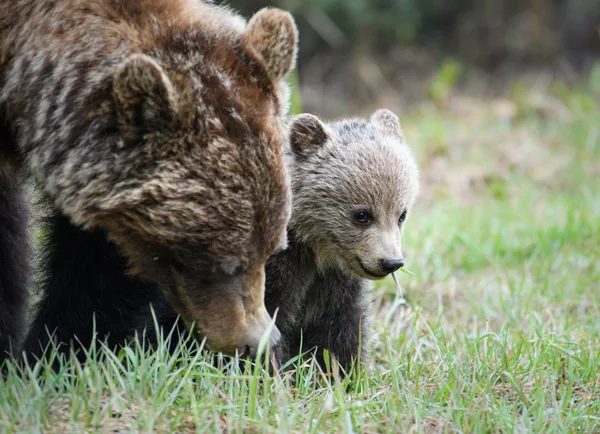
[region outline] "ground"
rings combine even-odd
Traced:
[[[88,364],[82,366],[71,360],[58,375],[40,364],[20,377],[12,368],[0,388],[0,432],[427,432],[600,432],[600,213],[600,68],[588,82],[566,87],[558,80],[522,80],[494,97],[456,89],[442,68],[429,87],[429,97],[400,115],[407,139],[412,143],[421,166],[423,185],[421,200],[407,222],[403,243],[408,268],[416,275],[398,274],[409,307],[401,305],[391,277],[376,287],[376,320],[372,364],[351,384],[321,381],[313,363],[296,374],[294,386],[289,378],[269,377],[260,366],[243,372],[237,365],[226,371],[185,350],[171,358],[164,349],[144,353],[139,347],[113,354],[99,348]]]

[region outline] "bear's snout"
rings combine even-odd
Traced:
[[[248,333],[246,339],[250,357],[256,357],[259,348],[261,339],[268,333],[269,335],[268,346],[274,348],[279,342],[281,338],[281,334],[279,330],[263,305],[255,313],[248,315],[247,320],[248,327],[247,330]]]

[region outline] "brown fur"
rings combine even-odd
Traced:
[[[194,0],[0,0],[0,113],[11,140],[0,145],[0,156],[17,151],[27,167],[39,179],[58,210],[80,227],[106,229],[109,238],[119,245],[129,261],[132,273],[156,282],[179,313],[188,321],[196,321],[211,347],[228,353],[259,343],[254,337],[266,328],[262,276],[266,259],[282,243],[290,209],[289,182],[283,159],[282,106],[286,105],[280,82],[295,64],[296,30],[290,15],[270,8],[259,12],[246,28],[244,21],[225,9]]]

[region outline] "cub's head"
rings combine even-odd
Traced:
[[[382,278],[404,265],[401,247],[401,235],[418,191],[418,169],[410,150],[406,144],[396,115],[387,110],[377,110],[368,122],[360,120],[346,120],[326,125],[313,115],[300,115],[291,121],[290,132],[293,209],[289,226],[296,236],[313,248],[318,265],[322,268],[334,266],[353,275],[374,280]]]
[[[212,349],[228,353],[254,351],[271,320],[264,306],[264,265],[269,256],[285,242],[285,231],[291,208],[291,190],[284,159],[283,115],[288,108],[282,81],[295,65],[297,29],[290,15],[274,9],[261,10],[244,26],[218,8],[211,6],[210,14],[223,14],[219,19],[204,15],[205,23],[165,21],[158,29],[161,45],[126,60],[116,71],[113,82],[113,106],[117,125],[113,126],[120,177],[102,206],[106,208],[104,223],[112,239],[122,246],[131,263],[132,272],[158,282],[173,306],[186,321],[195,323],[195,328]],[[276,341],[279,332],[275,329],[271,341]]]

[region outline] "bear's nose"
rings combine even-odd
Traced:
[[[404,266],[404,261],[401,257],[400,259],[382,259],[381,262],[381,269],[386,273],[391,273],[395,271]]]

